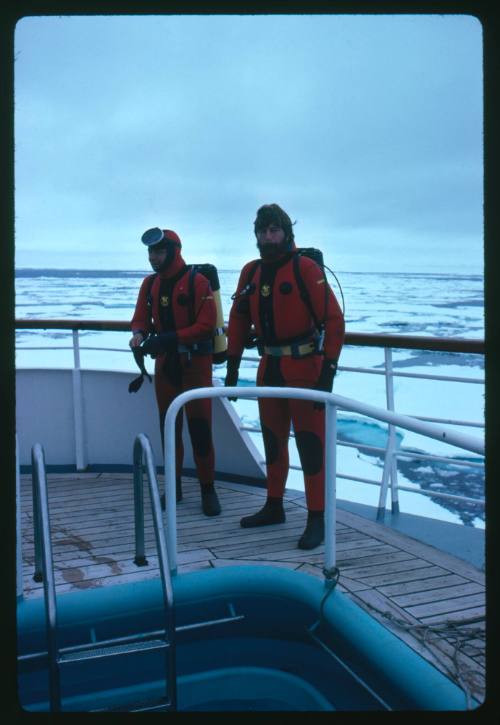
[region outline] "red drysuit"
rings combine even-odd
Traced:
[[[315,333],[314,318],[300,291],[294,271],[292,259],[296,251],[290,251],[276,261],[254,260],[243,267],[229,318],[227,356],[241,357],[253,324],[262,356],[257,373],[257,385],[314,388],[317,382],[324,357],[337,361],[342,347],[345,329],[343,316],[337,301],[320,268],[312,259],[301,255],[299,259],[300,272],[317,320],[324,322],[324,352],[303,353]],[[310,511],[324,511],[324,410],[316,409],[312,401],[259,398],[259,408],[266,458],[268,495],[276,499],[283,496],[289,468],[288,440],[292,421],[304,476],[307,507]],[[296,357],[278,349],[295,343],[301,347],[295,353],[304,356]],[[251,270],[255,270],[250,281]]]
[[[216,326],[216,307],[209,281],[201,273],[194,273],[194,300],[190,293],[189,277],[191,269],[186,266],[178,247],[171,265],[162,272],[146,277],[141,285],[131,326],[134,333],[140,332],[144,334],[176,331],[179,351],[158,355],[155,361],[155,389],[159,412],[162,442],[164,433],[163,428],[166,412],[173,399],[182,392],[195,388],[212,386],[212,353],[189,349],[193,344],[211,340]],[[202,485],[212,484],[214,479],[214,453],[211,430],[211,399],[192,401],[185,406],[189,432],[199,479]],[[176,476],[181,476],[184,451],[182,437],[183,414],[181,409],[176,420]]]

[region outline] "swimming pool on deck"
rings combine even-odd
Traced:
[[[74,658],[60,665],[61,710],[65,711],[132,710],[136,704],[160,701],[173,692],[174,709],[182,711],[285,711],[466,710],[466,699],[462,690],[334,587],[335,579],[323,581],[306,574],[272,566],[230,566],[173,576],[172,582],[175,606],[170,614],[164,610],[161,581],[149,580],[58,595],[58,650],[91,646],[98,656],[100,643],[123,642],[132,637],[147,642],[161,641],[169,625],[176,629],[169,661],[164,649],[147,646],[126,653],[123,646],[92,660]],[[27,711],[49,711],[50,685],[43,597],[18,602],[19,701]]]

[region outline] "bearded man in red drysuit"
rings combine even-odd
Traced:
[[[140,346],[142,352],[155,358],[155,390],[159,413],[162,444],[164,449],[164,421],[168,407],[175,397],[186,390],[212,385],[212,339],[216,325],[216,306],[209,281],[204,275],[196,272],[193,279],[189,279],[191,272],[181,255],[181,240],[174,231],[154,228],[143,233],[142,241],[148,248],[149,261],[155,273],[143,279],[131,325],[133,336],[129,343],[132,349]],[[202,512],[209,517],[220,514],[220,506],[214,486],[214,452],[211,428],[211,399],[192,400],[185,406],[189,433],[201,489]],[[175,429],[176,453],[176,500],[182,500],[181,476],[184,452],[182,435],[183,411],[179,410],[176,420]],[[162,507],[165,508],[165,495],[162,494]]]
[[[345,333],[343,314],[320,266],[309,257],[297,253],[290,216],[275,203],[260,207],[253,225],[261,258],[247,263],[242,269],[229,317],[226,386],[237,385],[241,358],[251,332],[255,332],[261,358],[257,373],[257,386],[282,386],[308,388],[331,392]],[[285,522],[283,496],[289,468],[288,440],[292,421],[304,477],[306,501],[308,512],[306,527],[298,543],[300,549],[312,549],[324,542],[324,508],[325,492],[324,469],[324,406],[310,400],[260,398],[258,402],[266,458],[267,478],[267,498],[264,507],[253,515],[241,518],[241,527],[255,527]],[[299,288],[293,258],[298,255],[299,276],[303,279],[304,291]],[[321,335],[316,327],[318,320],[322,329]]]

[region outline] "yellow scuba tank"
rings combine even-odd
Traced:
[[[227,340],[224,322],[220,291],[220,285],[217,270],[215,266],[209,263],[192,265],[194,270],[204,275],[209,281],[213,293],[217,311],[216,322],[216,327],[213,339],[213,363],[220,364],[226,361],[227,355]]]

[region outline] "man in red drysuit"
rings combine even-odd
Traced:
[[[241,357],[253,325],[261,358],[257,373],[257,386],[280,386],[308,388],[331,392],[345,331],[343,314],[321,268],[315,261],[297,252],[290,217],[277,204],[268,204],[258,210],[254,226],[260,258],[246,264],[242,269],[229,317],[226,386],[237,385]],[[262,398],[258,402],[266,458],[267,478],[267,499],[263,508],[253,515],[241,518],[241,527],[262,526],[284,522],[283,496],[289,468],[288,441],[292,421],[304,476],[306,500],[308,512],[307,525],[298,543],[300,549],[313,549],[324,541],[324,405],[310,401]]]
[[[197,273],[190,279],[191,271],[182,258],[180,237],[173,231],[154,228],[143,233],[142,241],[148,248],[149,261],[155,273],[143,279],[131,325],[133,336],[129,343],[132,349],[140,347],[141,351],[155,358],[155,390],[159,411],[162,446],[164,447],[164,421],[168,407],[175,397],[186,390],[212,385],[212,340],[216,323],[216,307],[210,284],[204,275]],[[202,510],[207,517],[220,514],[220,506],[214,486],[214,452],[211,429],[211,399],[192,400],[186,404],[187,423],[201,489]],[[182,436],[183,410],[176,417],[176,501],[182,500],[181,476],[184,452]],[[165,498],[163,494],[161,506],[165,507]]]

